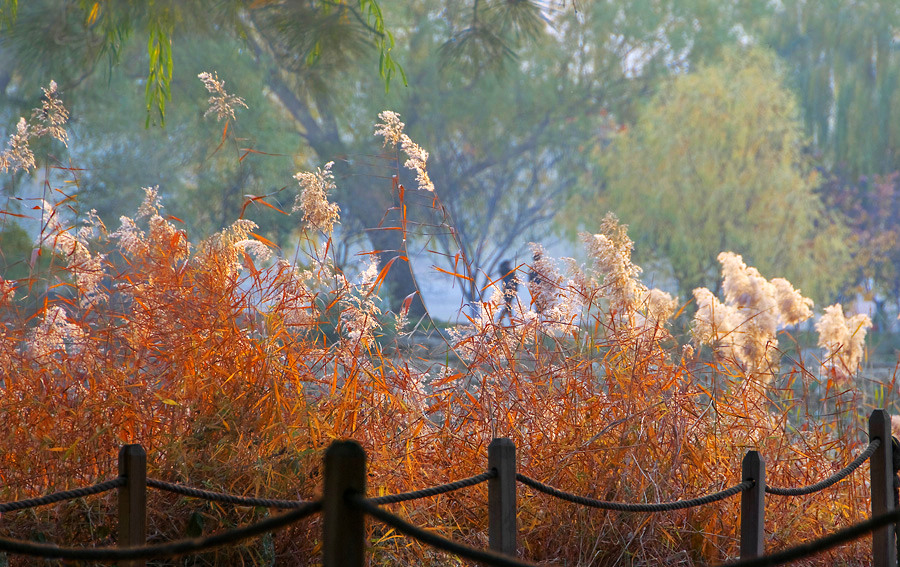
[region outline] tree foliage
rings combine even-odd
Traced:
[[[403,70],[393,61],[394,37],[387,29],[379,3],[268,2],[264,3],[219,2],[205,12],[199,4],[158,2],[135,8],[126,2],[67,2],[41,0],[20,13],[14,27],[3,38],[8,58],[2,66],[15,89],[25,93],[49,74],[58,74],[62,86],[94,113],[78,113],[82,123],[111,133],[98,141],[94,136],[79,156],[84,171],[77,181],[86,204],[98,208],[107,220],[144,185],[160,184],[175,210],[204,234],[216,230],[241,209],[241,195],[276,195],[280,187],[272,181],[282,169],[266,165],[286,160],[243,155],[238,165],[236,158],[246,147],[293,154],[296,168],[336,160],[345,211],[344,237],[363,233],[385,263],[394,257],[401,244],[394,232],[374,231],[387,210],[395,206],[388,183],[373,181],[391,166],[375,170],[363,166],[360,157],[376,152],[370,128],[378,112],[415,97],[379,94],[378,80],[370,70],[376,60],[384,82]],[[420,68],[447,63],[440,49],[455,37],[469,8],[478,21],[495,26],[497,37],[512,60],[513,48],[531,38],[547,23],[535,9],[520,11],[525,3],[477,2],[467,8],[460,4],[442,26],[429,25],[441,9],[437,3],[414,11],[415,17],[403,19],[405,40],[427,27],[433,34],[425,51],[414,51],[407,43],[400,50]],[[185,102],[201,91],[196,73],[227,66],[229,85],[241,95],[254,97],[247,118],[256,126],[280,121],[281,127],[251,129],[263,142],[229,139],[236,147],[216,148],[216,135],[183,104],[164,106],[168,98]],[[176,114],[178,126],[163,134],[129,131],[129,118],[137,115],[135,83],[143,86],[147,118]],[[102,54],[109,55],[110,69],[104,78],[95,72]],[[405,298],[412,290],[410,280],[395,285],[397,298]],[[285,128],[299,133],[300,147],[282,138]],[[137,30],[148,30],[148,49],[135,40]],[[58,14],[49,26],[41,23],[42,10]],[[393,5],[394,21],[409,8]],[[128,172],[129,163],[145,163],[140,172]],[[149,64],[149,75],[130,71]],[[428,80],[441,83],[446,77],[430,74]],[[159,172],[160,180],[145,179],[153,172]],[[283,209],[277,195],[269,201]],[[489,109],[506,101],[490,100]],[[110,114],[109,107],[122,107]]]
[[[856,292],[862,293],[867,299],[874,299],[878,307],[877,317],[883,316],[884,297],[895,298],[900,297],[900,232],[900,176],[897,172],[887,175],[863,176],[853,179],[845,171],[831,172],[817,190],[829,207],[842,211],[845,215],[851,232],[853,258],[850,267],[852,278],[848,283],[855,286],[847,289],[845,295],[851,296]],[[878,320],[879,325],[884,325],[886,321]]]
[[[240,108],[236,121],[218,122],[215,116],[203,116],[209,94],[197,77],[198,73],[219,68],[229,90],[243,84],[260,84],[265,78],[250,58],[240,56],[240,44],[228,39],[181,38],[173,53],[175,64],[183,71],[171,83],[172,96],[179,103],[171,106],[168,115],[175,121],[166,128],[143,128],[143,86],[140,73],[126,73],[124,69],[140,69],[145,56],[140,45],[130,44],[120,54],[122,66],[107,77],[95,73],[85,77],[79,86],[63,93],[64,102],[71,108],[74,117],[68,128],[70,135],[69,149],[57,144],[43,176],[53,186],[64,183],[72,188],[69,202],[77,218],[94,208],[107,225],[114,226],[121,214],[143,198],[142,187],[158,187],[171,213],[183,220],[197,235],[210,235],[240,215],[247,195],[272,195],[268,202],[278,208],[290,207],[290,199],[281,190],[293,183],[291,176],[300,164],[305,165],[295,127],[259,88],[241,90],[250,108]],[[267,238],[285,244],[295,227],[287,217],[257,203],[243,210],[244,215],[268,227]],[[14,195],[33,191],[25,186],[35,180],[24,176],[8,190]]]
[[[476,59],[474,46],[455,45],[463,29],[470,30],[462,36],[473,42],[471,26],[484,26],[500,34],[505,28],[502,20],[477,17],[462,10],[445,10],[438,19],[432,7],[408,11],[412,18],[398,21],[398,29],[416,30],[404,38],[412,48],[405,58],[412,88],[397,95],[398,109],[419,141],[432,150],[431,175],[452,219],[454,233],[429,231],[452,267],[456,267],[456,246],[460,240],[466,257],[489,279],[496,279],[498,262],[505,256],[527,264],[531,255],[523,245],[529,240],[544,240],[567,195],[575,189],[592,148],[604,145],[617,127],[616,121],[634,115],[636,103],[663,76],[689,66],[693,60],[705,56],[733,33],[727,25],[738,8],[702,2],[666,2],[650,5],[640,2],[596,2],[582,10],[535,13],[533,38],[518,49],[514,60],[497,56],[499,71],[488,75],[472,72]],[[467,283],[473,300],[484,285],[482,277]],[[415,54],[438,51],[438,57],[422,57]],[[751,1],[741,9],[756,9]],[[451,65],[444,64],[452,54]]]
[[[720,64],[702,66],[692,73],[676,77],[648,103],[634,127],[615,139],[609,150],[597,156],[607,180],[607,194],[589,193],[590,216],[608,208],[617,212],[632,227],[640,256],[655,258],[668,266],[683,298],[694,288],[712,281],[718,253],[728,250],[744,255],[764,273],[784,275],[817,299],[832,294],[843,279],[847,255],[841,223],[830,217],[813,191],[815,176],[804,166],[801,152],[803,140],[794,97],[782,86],[772,55],[760,49],[727,50]]]
[[[122,52],[133,38],[145,44],[148,63],[144,95],[147,125],[152,121],[166,122],[166,102],[172,98],[171,84],[175,74],[174,43],[180,39],[199,34],[230,35],[244,37],[253,32],[257,21],[266,21],[271,28],[263,31],[272,34],[281,33],[293,39],[291,57],[296,59],[298,67],[326,66],[335,58],[347,58],[357,54],[362,46],[371,46],[378,54],[378,71],[387,86],[396,74],[403,75],[403,69],[392,57],[393,37],[386,27],[379,3],[375,0],[359,0],[355,2],[316,0],[305,2],[255,2],[248,0],[154,0],[146,2],[132,2],[128,0],[36,0],[17,11],[17,3],[8,1],[0,9],[0,29],[5,26],[4,43],[19,55],[24,54],[42,61],[58,61],[65,56],[75,60],[74,70],[90,70],[106,55],[111,66],[120,63]]]
[[[840,168],[852,176],[890,173],[900,168],[900,123],[895,118],[894,111],[900,103],[900,53],[897,49],[896,31],[900,25],[900,3],[880,0],[865,0],[850,2],[839,0],[812,2],[791,0],[774,9],[771,17],[748,22],[748,27],[784,60],[790,83],[797,93],[807,134],[829,167]]]
[[[19,93],[33,92],[51,74],[67,94],[133,80],[124,112],[159,121],[177,111],[196,73],[185,54],[199,37],[226,48],[239,73],[224,75],[237,93],[247,96],[259,83],[265,84],[259,116],[281,115],[282,131],[297,130],[301,143],[281,145],[275,152],[293,151],[296,164],[306,168],[335,159],[346,235],[363,235],[370,248],[384,251],[382,263],[390,262],[401,245],[396,232],[374,231],[388,209],[400,210],[387,180],[375,181],[396,171],[374,155],[370,125],[379,111],[390,108],[401,112],[412,136],[433,151],[434,175],[452,220],[471,245],[463,252],[477,268],[491,274],[500,256],[514,254],[532,232],[544,233],[556,201],[576,183],[590,150],[602,151],[620,124],[633,124],[654,92],[666,88],[667,77],[715,65],[728,45],[741,41],[771,43],[785,60],[785,81],[797,91],[811,155],[824,152],[826,170],[839,163],[852,175],[895,170],[891,110],[894,93],[893,8],[866,0],[857,10],[842,3],[787,2],[777,6],[761,0],[630,2],[597,1],[585,6],[494,0],[408,3],[388,1],[305,2],[226,0],[214,2],[158,0],[139,4],[117,0],[35,0],[27,4],[5,1],[3,14],[19,6],[11,27],[0,26],[0,76],[11,104],[32,107]],[[260,183],[262,167],[250,172],[244,162],[223,181],[225,152],[216,153],[201,177],[211,186],[222,182],[221,215],[203,206],[190,208],[212,225],[240,204],[240,185],[251,183],[245,194],[268,194],[280,188],[272,175]],[[208,145],[188,141],[189,131],[167,135],[199,156]],[[194,203],[220,203],[213,188],[193,192]],[[385,92],[384,86],[399,75],[410,86]],[[405,298],[412,290],[411,280],[397,284],[396,298]],[[582,214],[567,220],[591,228],[596,222]],[[198,174],[181,175],[177,167],[164,169],[166,175],[183,180]],[[847,17],[838,22],[829,20],[829,6]],[[598,170],[590,183],[604,184],[605,172]],[[440,251],[452,254],[455,242],[446,241]],[[518,219],[497,229],[502,217]],[[712,276],[715,262],[703,263]]]

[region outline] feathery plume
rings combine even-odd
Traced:
[[[291,212],[303,211],[303,220],[308,223],[314,229],[320,230],[330,235],[333,231],[334,224],[340,221],[340,207],[336,204],[328,201],[328,193],[336,188],[333,174],[331,170],[334,162],[328,162],[323,169],[318,167],[316,172],[298,172],[294,176],[301,188],[301,192],[296,198]]]
[[[777,333],[780,328],[797,324],[812,317],[812,300],[805,297],[784,278],[775,278],[770,281],[761,275],[757,269],[746,265],[741,256],[732,252],[722,252],[717,256],[722,268],[725,303],[720,302],[711,291],[705,288],[696,288],[693,292],[698,308],[694,318],[693,335],[698,344],[710,344],[724,356],[752,372],[759,372],[771,377],[771,367],[776,361],[778,341]]]
[[[32,125],[23,116],[18,121],[15,133],[11,134],[7,149],[0,153],[0,171],[6,172],[10,171],[15,172],[19,170],[30,171],[36,168],[35,157],[29,143],[32,139],[48,135],[61,141],[67,145],[67,133],[63,127],[68,120],[69,116],[68,112],[59,99],[55,81],[51,81],[48,88],[42,88],[44,94],[41,107],[32,111]]]
[[[399,145],[401,150],[409,157],[403,166],[416,172],[418,188],[432,192],[436,190],[427,172],[427,160],[429,156],[428,152],[415,143],[408,135],[404,133],[405,124],[400,121],[400,115],[392,111],[384,111],[378,114],[383,123],[376,125],[375,135],[384,137],[384,146],[389,144],[393,147]]]
[[[78,326],[69,321],[64,310],[59,305],[50,305],[45,312],[40,324],[30,332],[27,343],[27,351],[35,360],[41,363],[47,363],[53,354],[73,354],[79,350],[84,337],[84,331]]]
[[[248,108],[243,98],[227,93],[224,88],[225,81],[218,78],[217,73],[201,72],[197,77],[203,82],[206,88],[212,95],[208,98],[209,109],[205,112],[204,117],[214,113],[217,117],[217,122],[227,117],[231,120],[235,120],[235,108],[240,107]]]
[[[818,346],[825,349],[825,358],[822,366],[828,371],[833,372],[838,379],[847,380],[858,370],[864,353],[864,344],[867,330],[872,327],[872,320],[865,314],[857,314],[846,318],[840,304],[835,304],[825,308],[825,312],[816,323],[815,327],[819,335]]]
[[[69,116],[68,110],[64,106],[58,97],[57,87],[57,83],[51,80],[48,88],[41,88],[44,93],[41,107],[33,110],[32,114],[32,118],[37,124],[34,130],[36,136],[41,136],[48,135],[62,142],[67,146],[68,137],[66,131],[63,126],[68,122]]]

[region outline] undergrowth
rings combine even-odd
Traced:
[[[388,270],[371,263],[351,279],[329,258],[331,231],[340,211],[327,200],[335,184],[328,167],[298,175],[302,236],[292,260],[244,218],[196,244],[177,220],[168,217],[155,189],[147,189],[145,202],[113,231],[91,216],[73,217],[69,199],[59,199],[32,210],[44,227],[36,248],[50,263],[21,259],[31,270],[18,279],[1,279],[0,388],[0,500],[10,501],[113,478],[120,444],[140,443],[148,452],[149,476],[198,487],[270,498],[316,498],[322,490],[322,452],[335,439],[352,438],[363,444],[369,459],[369,496],[417,489],[484,472],[488,445],[497,436],[516,442],[519,472],[569,491],[611,501],[662,502],[704,495],[738,483],[744,452],[758,449],[766,462],[768,484],[789,487],[817,482],[850,462],[867,444],[865,417],[876,402],[881,406],[893,398],[894,384],[885,384],[878,399],[861,394],[855,382],[866,322],[830,312],[847,335],[823,328],[821,364],[811,368],[780,357],[785,328],[812,316],[811,303],[785,281],[767,280],[735,254],[723,255],[725,300],[698,289],[693,344],[680,344],[668,329],[685,304],[641,282],[625,227],[611,214],[583,238],[588,264],[550,258],[536,247],[535,264],[518,267],[522,275],[532,271],[534,305],[514,305],[509,320],[497,321],[505,301],[497,281],[466,324],[451,329],[451,354],[441,361],[409,355],[397,339],[414,327],[378,298]],[[739,499],[659,515],[586,510],[519,487],[517,514],[522,558],[557,565],[707,565],[737,557]],[[868,465],[830,489],[802,499],[768,496],[766,503],[766,548],[771,551],[814,538],[869,517]],[[116,500],[110,494],[2,516],[2,535],[73,545],[115,545]],[[321,519],[315,517],[271,536],[162,565],[317,564],[321,546]],[[260,519],[271,512],[203,502],[150,492],[149,541],[159,542],[207,533]],[[393,506],[392,510],[418,524],[477,547],[487,546],[486,486]],[[460,564],[369,520],[371,564]],[[440,207],[439,191],[426,176],[427,153],[407,137],[397,114],[383,113],[376,132],[407,155],[423,191]],[[870,543],[865,539],[809,560],[809,565],[865,565]],[[231,101],[222,90],[215,104]],[[21,162],[6,156],[8,170]],[[389,269],[407,269],[402,258]]]

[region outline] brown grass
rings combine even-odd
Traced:
[[[352,334],[349,320],[359,315],[387,319],[371,306],[379,281],[354,285],[328,265],[323,246],[309,248],[307,288],[286,288],[280,265],[254,260],[231,231],[188,252],[189,235],[164,218],[149,213],[137,218],[144,245],[131,247],[103,232],[84,242],[94,258],[105,252],[103,289],[90,302],[77,277],[82,267],[63,256],[50,270],[16,282],[19,298],[6,297],[0,337],[2,392],[0,399],[0,500],[9,501],[115,477],[115,457],[121,444],[138,442],[147,450],[151,476],[209,489],[275,498],[314,498],[320,493],[322,452],[333,439],[356,438],[369,454],[369,495],[412,490],[484,472],[487,446],[493,437],[510,437],[517,446],[519,471],[565,490],[602,499],[630,502],[668,501],[703,495],[738,483],[742,455],[751,448],[763,453],[770,485],[797,486],[818,481],[852,460],[865,446],[866,400],[856,391],[835,392],[804,367],[795,367],[766,386],[731,362],[704,353],[687,357],[667,332],[633,332],[609,308],[603,284],[579,288],[581,318],[555,328],[519,317],[508,327],[494,324],[492,312],[454,345],[469,355],[440,362],[422,360],[382,341]],[[530,561],[574,565],[708,565],[737,556],[739,499],[666,514],[617,513],[585,509],[519,488],[520,555]],[[867,464],[848,479],[816,495],[802,498],[766,497],[766,547],[778,550],[868,517]],[[109,545],[115,542],[115,497],[106,495],[3,516],[1,534],[73,545]],[[149,539],[162,542],[250,522],[269,513],[152,493]],[[476,546],[486,546],[486,488],[482,486],[391,508],[415,523]],[[171,564],[317,564],[321,544],[320,519],[312,519],[281,533]],[[459,564],[371,521],[372,564]],[[863,565],[870,549],[867,539],[809,560],[810,565]],[[40,344],[34,330],[57,305],[65,310],[66,340]],[[41,292],[54,282],[67,293],[43,303],[35,314],[20,310],[21,296]],[[310,316],[304,325],[288,323],[302,291]]]

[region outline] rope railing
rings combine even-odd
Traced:
[[[346,497],[350,505],[355,507],[401,533],[443,551],[490,566],[503,567],[536,567],[537,564],[487,550],[474,548],[449,539],[410,523],[395,515],[372,504],[370,499],[351,494]],[[876,530],[900,521],[900,509],[853,525],[818,539],[800,544],[762,557],[734,561],[719,565],[719,567],[772,567],[808,558],[838,546],[855,540],[865,536]]]
[[[347,496],[349,504],[361,510],[399,532],[443,551],[490,566],[503,567],[536,567],[536,564],[490,551],[474,548],[449,539],[410,523],[395,515],[372,504],[370,499],[351,494]],[[900,509],[867,520],[812,541],[803,543],[762,557],[734,561],[719,565],[719,567],[765,567],[776,566],[808,558],[838,546],[863,537],[876,530],[900,521]]]
[[[663,512],[689,508],[708,504],[728,498],[751,488],[755,485],[755,481],[751,480],[744,481],[728,488],[711,494],[695,498],[663,503],[630,503],[603,501],[588,497],[581,496],[560,490],[521,474],[516,474],[516,480],[538,491],[548,495],[584,506],[608,510],[626,512]]]
[[[495,469],[487,472],[464,479],[449,483],[424,489],[403,493],[368,498],[367,501],[374,505],[392,504],[424,498],[431,497],[469,487],[477,485],[497,476]]]
[[[273,499],[243,496],[231,493],[218,492],[191,487],[185,485],[149,478],[145,481],[147,486],[160,490],[189,497],[241,506],[283,509],[294,509],[301,508],[310,502],[307,500],[295,500]],[[369,498],[368,501],[377,505],[392,504],[440,495],[468,487],[480,484],[496,476],[497,472],[492,470],[475,476],[448,483],[414,491]]]
[[[844,479],[857,469],[872,456],[879,447],[881,443],[881,439],[873,439],[862,453],[848,465],[831,476],[816,483],[804,487],[790,488],[786,488],[766,486],[765,491],[769,494],[785,496],[799,496],[813,494],[831,486]]]
[[[438,535],[433,532],[414,525],[391,513],[373,504],[371,499],[366,499],[356,495],[348,495],[348,503],[397,531],[422,542],[465,559],[479,562],[488,565],[500,567],[536,567],[536,564],[520,560],[516,558],[493,551],[477,549]]]
[[[210,491],[162,481],[156,479],[148,478],[145,484],[149,487],[180,495],[211,501],[243,506],[282,509],[299,509],[309,504],[309,500],[295,500],[273,499],[250,497],[227,493]]]
[[[892,526],[900,521],[900,509],[898,509],[847,527],[815,540],[807,542],[764,556],[747,559],[743,559],[719,565],[718,567],[772,567],[785,564],[807,558],[841,545],[856,540],[885,527]]]
[[[190,553],[195,553],[226,545],[281,529],[306,517],[322,510],[322,501],[307,502],[304,507],[245,526],[224,531],[217,534],[199,538],[179,540],[165,543],[123,548],[91,548],[61,547],[56,545],[5,538],[0,538],[0,551],[50,559],[58,559],[74,561],[121,561],[169,558]]]
[[[785,564],[872,533],[873,566],[881,567],[896,566],[895,525],[900,521],[895,480],[900,463],[895,457],[897,441],[883,444],[882,439],[890,439],[890,417],[882,410],[875,410],[869,419],[869,445],[849,465],[822,481],[800,488],[766,487],[764,459],[755,451],[748,451],[742,462],[741,481],[726,489],[690,499],[657,503],[610,502],[570,493],[516,472],[515,446],[510,439],[495,439],[488,447],[488,470],[480,475],[405,493],[365,498],[366,454],[356,442],[334,442],[325,453],[324,498],[314,501],[259,498],[201,489],[146,477],[146,455],[140,445],[124,445],[119,456],[119,477],[95,485],[8,503],[0,503],[0,512],[9,512],[98,494],[114,489],[119,489],[119,548],[89,548],[67,547],[0,537],[0,552],[74,561],[116,561],[123,565],[141,567],[147,559],[166,558],[223,546],[277,530],[322,510],[323,560],[325,567],[362,567],[366,545],[364,516],[369,515],[405,535],[468,560],[505,567],[533,567],[530,563],[517,559],[516,486],[519,482],[535,490],[563,500],[590,507],[623,512],[664,512],[709,504],[741,494],[740,560],[721,567],[744,567]],[[764,494],[793,496],[811,494],[845,479],[865,462],[870,461],[872,518],[814,541],[769,555],[764,555]],[[146,545],[146,491],[149,487],[185,496],[237,505],[292,510],[286,513],[206,537]],[[438,495],[488,482],[488,529],[489,551],[472,548],[415,525],[379,507]]]
[[[99,483],[92,486],[62,491],[39,497],[4,503],[0,503],[0,513],[4,513],[37,507],[103,493],[120,487],[125,484],[125,480],[122,476],[117,478]]]

